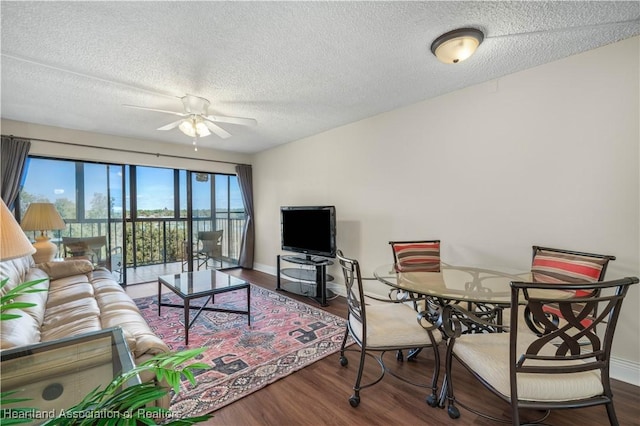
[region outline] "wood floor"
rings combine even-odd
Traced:
[[[426,389],[407,384],[387,374],[380,383],[361,391],[361,402],[357,408],[352,408],[348,400],[351,395],[358,364],[358,352],[348,352],[349,363],[348,367],[340,367],[339,354],[334,354],[319,361],[213,413],[214,417],[206,425],[244,426],[259,425],[417,425],[494,425],[499,423],[487,420],[460,407],[461,417],[455,421],[449,418],[445,409],[433,408],[425,403]],[[454,368],[454,373],[457,399],[494,416],[508,418],[509,406],[486,390],[463,368]],[[616,410],[620,425],[640,425],[640,388],[623,382],[613,380]],[[604,405],[576,410],[560,410],[552,412],[545,424],[557,426],[597,426],[609,424]],[[385,356],[385,362],[405,377],[424,377],[425,383],[433,368],[433,355],[423,351],[414,362],[397,363],[392,353]],[[260,286],[275,290],[275,277],[259,272],[236,269],[228,272]],[[343,317],[347,311],[343,297],[331,301],[326,310]],[[365,378],[373,378],[379,371],[379,365],[372,359],[367,359]],[[310,304],[316,304],[307,298],[292,296]],[[444,361],[444,346],[440,355]]]

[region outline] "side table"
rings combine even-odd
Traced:
[[[0,362],[2,370],[1,392],[18,391],[11,397],[30,399],[22,403],[13,404],[2,408],[27,407],[33,409],[33,414],[39,424],[59,414],[61,410],[70,408],[80,402],[85,396],[98,387],[104,388],[118,375],[134,368],[134,364],[122,330],[117,327],[57,340],[3,350],[0,354]],[[140,383],[138,376],[127,383],[128,387]]]

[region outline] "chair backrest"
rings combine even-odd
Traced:
[[[518,315],[511,315],[510,324],[510,381],[512,402],[518,400],[518,378],[520,374],[565,374],[592,371],[597,371],[601,380],[605,396],[612,397],[609,381],[609,370],[611,346],[622,303],[630,285],[639,283],[637,276],[609,281],[590,283],[539,283],[511,282],[511,309],[527,309],[538,323],[543,326],[544,332],[537,336],[531,334],[518,328]],[[559,324],[548,317],[546,307],[550,305],[557,306],[562,313],[564,320]],[[575,293],[580,290],[587,290],[585,294],[567,298],[567,292]],[[589,318],[588,324],[583,320]]]
[[[399,272],[440,272],[440,240],[419,240],[417,241],[389,241],[393,253],[395,269]]]
[[[531,272],[532,272],[532,282],[549,283],[587,283],[605,280],[604,279],[609,261],[616,260],[615,256],[597,254],[561,249],[533,246],[533,256]]]
[[[220,257],[222,254],[222,244],[223,230],[218,230],[214,231],[204,231],[198,232],[198,238],[202,245],[201,253],[202,252],[206,253],[209,257]]]
[[[357,260],[346,258],[343,254],[341,250],[338,250],[336,256],[338,263],[342,269],[346,291],[349,317],[348,315],[349,328],[352,326],[350,321],[357,321],[363,329],[360,335],[366,338],[366,312],[364,300],[364,292],[359,264]],[[362,344],[366,344],[366,342],[358,342]]]
[[[605,276],[609,261],[615,260],[615,256],[589,253],[562,249],[533,246],[533,255],[531,271],[532,282],[553,284],[564,283],[571,283],[582,284],[603,281]],[[538,334],[544,329],[535,322],[529,312],[525,310],[525,320],[530,329]],[[557,320],[563,316],[558,307],[549,305],[544,309]],[[590,291],[584,290],[576,290],[579,297],[589,295]],[[584,318],[585,325],[591,320]],[[599,292],[598,288],[592,291]]]
[[[65,247],[65,256],[74,255],[72,256],[95,255],[96,257],[95,261],[99,264],[103,263],[103,248],[106,248],[107,242],[106,236],[97,236],[93,237],[62,237],[62,242]]]

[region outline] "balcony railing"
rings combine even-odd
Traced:
[[[127,220],[124,227],[126,234],[124,250],[126,254],[126,267],[133,267],[176,262],[184,259],[183,242],[187,240],[188,221],[184,219],[172,219],[154,218],[152,219],[140,219],[135,221]],[[222,255],[232,261],[237,261],[239,256],[241,243],[245,222],[245,218],[193,218],[193,242],[197,244],[197,233],[201,231],[224,230],[222,245]],[[123,239],[123,224],[121,220],[108,222],[103,220],[87,219],[81,222],[67,221],[67,228],[53,233],[54,241],[58,242],[61,256],[64,256],[64,248],[61,243],[62,237],[90,237],[108,235],[109,248],[121,247]],[[103,253],[105,259],[108,253]]]

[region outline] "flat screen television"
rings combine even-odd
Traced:
[[[312,255],[335,258],[336,252],[336,219],[335,206],[282,206],[281,211],[281,230],[282,250],[306,254],[307,260],[313,260]]]

